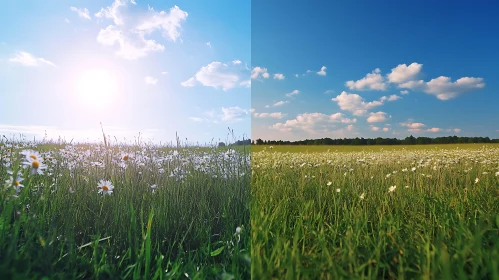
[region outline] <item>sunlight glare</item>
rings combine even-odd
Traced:
[[[81,102],[91,106],[102,107],[110,104],[110,103],[116,96],[118,89],[118,84],[115,75],[106,69],[91,69],[83,72],[79,75],[75,85],[77,94]]]

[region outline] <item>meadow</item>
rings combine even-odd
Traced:
[[[499,279],[499,145],[465,144],[464,145],[367,147],[343,146],[296,146],[252,147],[251,210],[251,229],[252,278],[257,279]]]
[[[249,222],[250,174],[249,153],[242,148],[200,148],[176,146],[106,144],[78,144],[58,143],[44,144],[5,140],[0,143],[0,178],[3,186],[0,192],[0,279],[250,279],[250,237]]]

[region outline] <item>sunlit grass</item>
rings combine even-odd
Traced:
[[[347,152],[285,153],[280,147],[252,153],[251,243],[252,259],[252,276],[257,279],[499,279],[499,146],[474,145],[475,149],[440,149],[430,145],[423,149],[388,151],[369,147],[376,152]],[[334,152],[336,147],[326,147]],[[313,150],[325,147],[309,147]]]
[[[207,148],[132,146],[115,145],[109,146],[90,144],[86,145],[48,144],[39,146],[4,141],[0,146],[0,177],[3,187],[0,193],[0,279],[115,279],[250,279],[249,243],[249,198],[250,168],[248,154],[228,148]],[[30,168],[21,167],[25,157],[19,153],[28,149],[39,150],[47,167],[43,175],[30,175]],[[99,180],[109,180],[115,189],[101,186],[101,190],[113,190],[110,194],[98,193]],[[23,187],[16,191],[15,180],[17,174],[24,179],[20,183]]]

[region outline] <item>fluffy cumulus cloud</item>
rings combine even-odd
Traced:
[[[287,115],[280,112],[275,112],[273,113],[253,113],[253,116],[256,118],[270,118],[281,119]]]
[[[380,101],[387,101],[392,102],[390,101],[395,101],[402,98],[403,97],[393,94],[395,95],[390,95],[389,97],[385,96],[382,96],[380,99]]]
[[[280,73],[276,73],[275,75],[274,73],[274,79],[280,80],[284,80],[285,78],[285,76],[284,75]]]
[[[483,78],[465,77],[460,78],[454,82],[452,82],[450,77],[442,76],[432,79],[427,82],[417,79],[422,69],[422,64],[414,62],[409,65],[401,64],[392,69],[391,73],[387,75],[389,82],[397,84],[397,87],[403,89],[410,89],[416,91],[421,91],[434,96],[441,100],[447,100],[455,98],[464,93],[467,92],[485,87],[485,84]],[[400,94],[408,94],[408,90],[402,90]]]
[[[71,11],[73,11],[77,13],[79,17],[90,20],[91,18],[89,12],[90,11],[86,8],[82,8],[70,7]]]
[[[385,127],[382,129],[384,132],[388,132],[390,129],[391,128]]]
[[[434,95],[441,100],[448,100],[456,97],[464,93],[469,91],[483,88],[485,85],[483,78],[465,77],[459,79],[454,82],[452,82],[450,77],[440,76],[440,77],[433,79],[426,83],[426,87],[424,91],[429,94]]]
[[[298,90],[294,90],[291,92],[286,94],[287,97],[292,97],[293,95],[297,95],[301,92]]]
[[[404,95],[410,94],[409,93],[409,91],[407,90],[403,90],[399,92]]]
[[[257,66],[253,68],[251,72],[251,79],[256,79],[260,77],[260,76],[266,79],[267,79],[271,76],[270,75],[268,72],[267,68],[264,68]]]
[[[279,101],[273,104],[275,105],[272,106],[276,107],[281,106],[287,103],[289,103],[289,101]]]
[[[416,122],[412,122],[414,121],[410,120],[407,122],[400,123],[401,126],[406,127],[407,127],[409,132],[414,132],[416,133],[422,131],[422,129],[426,127],[426,125],[422,123]]]
[[[15,56],[9,59],[9,61],[14,63],[18,63],[24,66],[33,67],[44,65],[56,66],[55,65],[54,63],[43,58],[40,58],[36,57],[29,53],[20,51],[21,52],[17,52]]]
[[[436,133],[438,132],[440,132],[443,130],[441,128],[437,128],[433,127],[435,128],[431,128],[426,131]]]
[[[327,67],[326,66],[322,66],[320,70],[320,71],[317,72],[318,75],[322,76],[326,76],[326,71]]]
[[[182,10],[177,6],[172,7],[168,12],[163,11],[157,12],[151,8],[144,14],[138,15],[134,13],[129,13],[125,15],[125,11],[128,1],[122,0],[115,0],[112,5],[101,9],[95,16],[101,19],[110,19],[114,23],[100,30],[97,36],[97,42],[105,46],[118,46],[118,50],[116,51],[116,55],[125,59],[132,60],[147,56],[151,52],[162,51],[166,48],[161,44],[152,39],[145,38],[156,31],[161,32],[163,37],[174,42],[180,37],[181,24],[187,19],[188,13]]]
[[[387,117],[386,118],[386,113],[380,111],[375,113],[370,113],[368,119],[367,117],[367,121],[368,123],[381,122],[386,121]]]
[[[224,63],[215,61],[203,67],[192,77],[181,83],[182,86],[187,87],[193,87],[198,83],[204,86],[211,87],[218,89],[220,88],[225,91],[229,90],[236,87],[250,87],[249,76],[249,69],[237,60],[229,63]]]
[[[382,91],[387,89],[387,85],[384,81],[384,79],[379,68],[376,68],[373,72],[368,74],[363,78],[359,80],[355,81],[351,80],[352,81],[347,81],[345,85],[351,90],[373,90]]]
[[[282,132],[299,131],[304,131],[311,134],[315,134],[323,132],[329,132],[338,124],[349,124],[356,123],[357,120],[354,117],[353,119],[347,118],[341,113],[337,113],[330,115],[319,113],[306,113],[302,114],[299,114],[295,119],[289,120],[283,123],[277,123],[270,127],[271,128]]]
[[[421,71],[423,65],[415,62],[409,65],[409,66],[405,64],[400,64],[396,67],[392,69],[391,73],[387,75],[388,81],[392,83],[402,84],[410,81],[414,81],[417,77]]]
[[[331,100],[337,103],[341,110],[348,111],[352,112],[354,115],[359,116],[365,115],[368,111],[379,106],[383,105],[383,100],[377,100],[370,102],[366,102],[360,95],[356,94],[351,94],[344,91],[340,94]]]

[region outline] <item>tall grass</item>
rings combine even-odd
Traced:
[[[248,154],[230,149],[175,147],[159,147],[140,144],[129,146],[107,143],[103,145],[81,145],[58,143],[39,145],[4,140],[0,146],[0,179],[5,183],[0,193],[0,279],[107,279],[250,279],[249,243],[249,192],[250,174]],[[29,149],[40,151],[48,167],[43,175],[30,175],[30,167],[22,167],[24,156],[19,153]],[[114,193],[107,195],[99,194],[97,186],[100,180],[110,180],[114,186]],[[17,194],[14,183],[8,179],[21,174],[23,187]],[[238,227],[243,229],[236,233]]]
[[[251,227],[252,275],[254,279],[499,279],[499,148],[452,149],[445,150],[431,149],[409,151],[403,150],[364,152],[281,153],[270,150],[252,153],[252,172]]]

